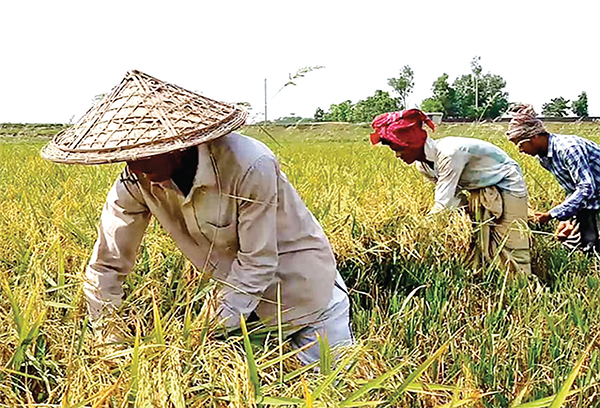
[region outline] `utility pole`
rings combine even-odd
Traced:
[[[477,56],[472,59],[471,65],[474,81],[475,104],[475,110],[477,111],[479,105],[478,104],[478,79],[482,71],[482,68],[480,63],[481,57]]]
[[[477,112],[478,106],[478,77],[479,76],[475,75],[475,108]]]
[[[267,122],[267,80],[265,77],[264,82],[264,121],[265,125]]]

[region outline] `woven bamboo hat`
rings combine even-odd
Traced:
[[[75,125],[59,133],[42,149],[41,154],[45,159],[62,163],[99,164],[123,161],[132,161],[185,148],[206,142],[227,134],[243,125],[247,116],[246,110],[236,105],[219,102],[164,82],[138,71],[129,71],[121,82],[95,106],[90,109]]]

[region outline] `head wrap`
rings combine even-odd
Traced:
[[[428,133],[422,127],[423,123],[427,124],[434,131],[435,125],[427,115],[418,109],[410,109],[399,112],[392,112],[379,115],[373,121],[371,125],[375,131],[370,136],[371,143],[375,145],[383,139],[397,144],[401,146],[417,145],[424,145]]]
[[[513,107],[507,112],[511,117],[506,135],[510,141],[517,143],[523,140],[529,139],[539,134],[547,132],[541,120],[537,118],[535,111],[531,105],[521,104]]]

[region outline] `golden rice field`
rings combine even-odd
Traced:
[[[352,321],[357,345],[342,350],[339,362],[331,367],[327,346],[317,367],[300,367],[290,347],[271,334],[252,327],[228,338],[218,337],[207,325],[200,308],[210,286],[182,255],[157,223],[150,224],[134,270],[125,281],[126,300],[120,312],[131,331],[123,345],[99,346],[88,328],[82,290],[83,274],[95,240],[97,223],[106,193],[123,165],[69,166],[46,162],[38,156],[40,147],[59,127],[1,125],[0,130],[0,372],[0,407],[339,407],[600,407],[600,370],[598,334],[600,323],[600,270],[597,260],[564,250],[552,238],[552,228],[533,225],[534,268],[539,278],[508,274],[489,265],[476,268],[469,265],[471,222],[459,211],[426,218],[433,196],[433,185],[425,181],[416,170],[395,159],[387,148],[369,146],[367,125],[324,124],[319,126],[283,127],[247,127],[242,132],[265,141],[280,158],[283,169],[324,228],[334,248],[353,300]],[[480,137],[498,145],[521,163],[528,185],[532,210],[547,210],[564,198],[556,181],[531,158],[520,156],[504,138],[505,124],[444,124],[432,135]],[[550,131],[578,134],[600,142],[600,125],[595,123],[549,124]]]

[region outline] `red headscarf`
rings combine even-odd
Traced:
[[[371,125],[375,131],[370,136],[371,143],[375,145],[383,139],[397,144],[401,146],[418,145],[423,145],[427,137],[427,133],[422,127],[423,123],[427,124],[432,130],[435,130],[435,125],[427,115],[418,109],[411,109],[400,112],[392,112],[379,115],[373,121]]]

